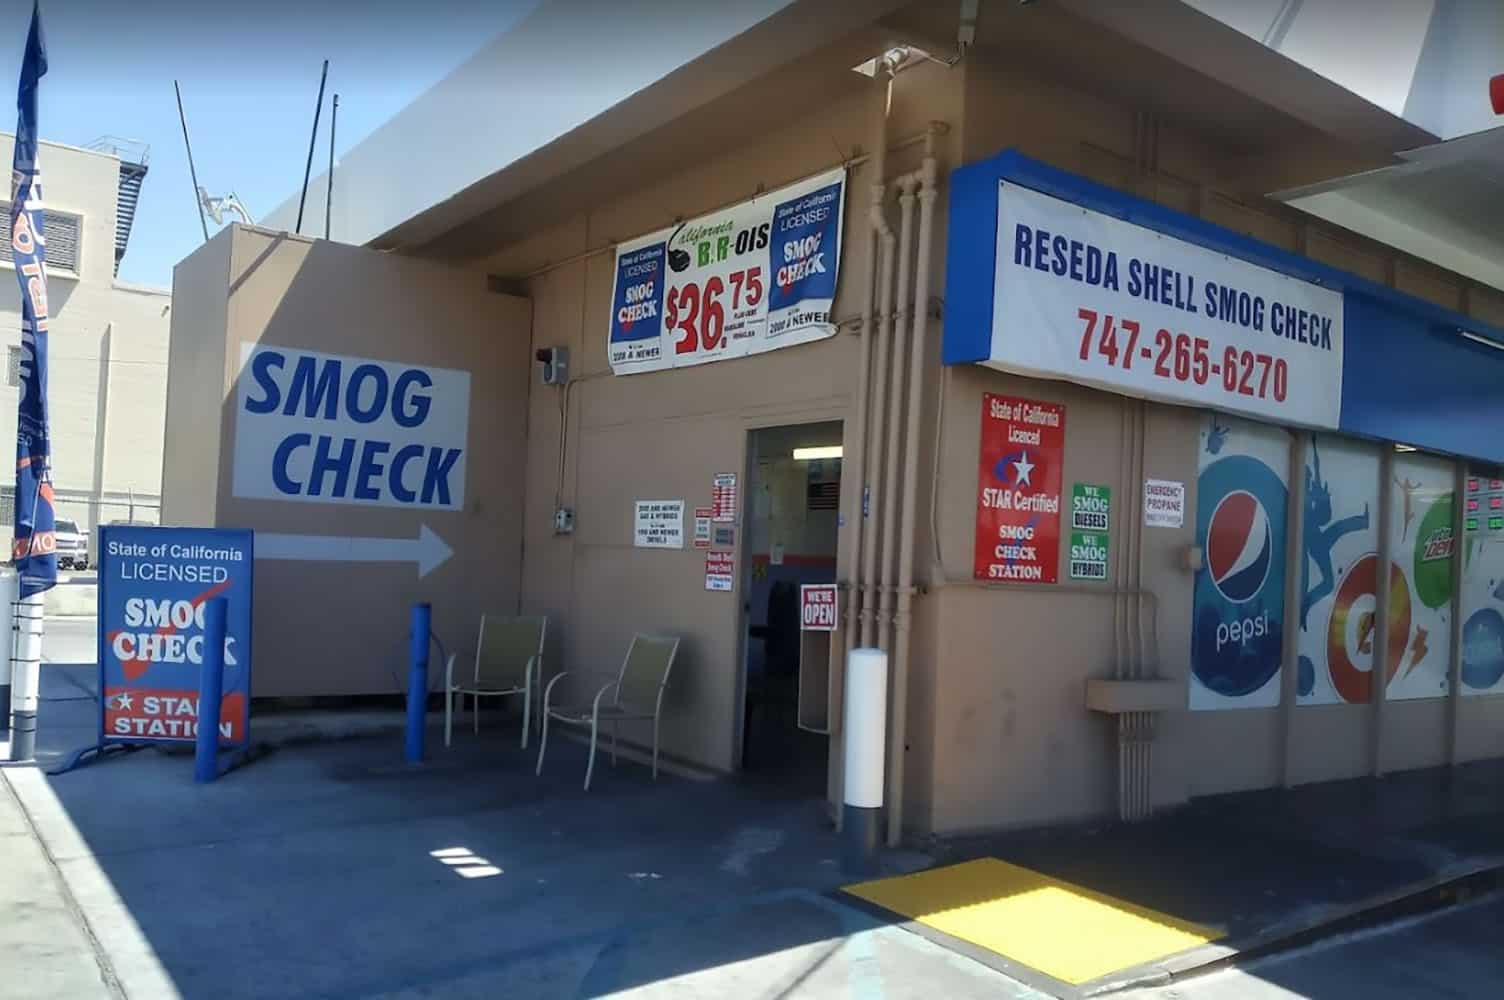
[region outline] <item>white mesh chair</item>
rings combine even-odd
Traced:
[[[550,719],[572,724],[589,724],[591,730],[588,762],[584,782],[585,791],[590,788],[600,721],[611,722],[613,767],[617,759],[617,724],[621,721],[653,721],[652,756],[653,778],[657,778],[661,711],[664,694],[680,641],[677,636],[657,636],[639,633],[633,637],[619,672],[599,688],[589,704],[559,706],[550,701],[557,682],[571,672],[560,673],[550,680],[544,694],[540,748],[535,774],[541,774],[547,746]]]
[[[509,617],[483,614],[476,648],[474,676],[467,687],[464,679],[456,677],[456,654],[450,654],[445,666],[445,746],[450,746],[455,695],[460,695],[461,711],[465,694],[471,696],[474,732],[479,733],[479,698],[521,695],[523,699],[522,749],[527,747],[532,720],[532,698],[541,681],[542,661],[547,621],[546,617]]]

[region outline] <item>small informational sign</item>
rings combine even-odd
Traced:
[[[1106,581],[1108,574],[1109,534],[1101,533],[1072,531],[1070,538],[1069,573],[1071,580]]]
[[[1069,560],[1069,575],[1072,580],[1105,581],[1108,575],[1109,539],[1111,511],[1111,489],[1107,485],[1075,483],[1072,489],[1071,526]]]
[[[1170,528],[1182,528],[1185,517],[1185,486],[1184,482],[1146,479],[1144,489],[1144,523],[1145,527]]]
[[[712,507],[696,507],[693,512],[694,518],[694,546],[698,548],[708,548],[712,540]]]
[[[251,531],[235,530],[109,525],[100,528],[100,561],[98,579],[98,649],[101,743],[194,743],[198,727],[198,695],[205,653],[205,604],[213,597],[228,601],[219,737],[221,746],[239,747],[248,743],[251,654],[253,543]]]
[[[1469,475],[1467,479],[1464,501],[1465,518],[1464,522],[1465,532],[1486,531],[1492,533],[1504,533],[1504,480]]]
[[[993,582],[1056,583],[1058,578],[1062,476],[1066,408],[1061,404],[990,394],[983,397],[974,561],[974,577]]]
[[[1302,280],[1007,181],[999,183],[990,365],[1021,374],[1063,379],[1142,397],[1242,413],[1281,423],[1335,429],[1339,424],[1344,348],[1343,291]]]
[[[680,500],[636,500],[635,507],[634,547],[680,549],[684,548],[683,520],[684,502]]]
[[[735,527],[730,525],[714,525],[713,530],[713,543],[716,547],[730,549],[735,547]]]
[[[805,631],[833,631],[837,628],[838,614],[838,589],[836,584],[801,584],[801,628]]]
[[[711,507],[713,521],[717,523],[734,523],[737,515],[737,473],[719,473],[713,477]]]
[[[716,212],[621,244],[617,249],[608,350],[609,364],[616,375],[662,370],[742,357],[832,337],[836,329],[829,319],[837,283],[845,187],[845,169],[836,169]]]
[[[1074,483],[1072,491],[1071,530],[1089,531],[1105,533],[1110,529],[1111,489],[1106,485]]]
[[[464,508],[470,384],[469,372],[419,365],[412,365],[261,344],[244,344],[236,394],[233,494],[241,498],[311,503],[456,510]]]
[[[734,576],[734,553],[719,551],[710,551],[706,553],[705,572],[705,590],[717,592],[729,592],[733,590]]]

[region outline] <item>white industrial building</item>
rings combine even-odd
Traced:
[[[102,140],[89,149],[45,141],[41,143],[50,317],[49,404],[57,514],[89,530],[114,520],[157,521],[160,506],[170,291],[120,282],[115,275],[127,245],[146,162],[144,150],[126,141]],[[12,277],[0,278],[0,319],[7,343],[7,376],[0,384],[0,438],[14,441],[17,406],[20,323],[19,288]],[[0,526],[9,549],[13,484],[0,485]],[[0,134],[0,158],[11,161],[13,134]],[[0,268],[13,272],[7,240],[0,250]],[[7,200],[0,215],[9,226],[10,208]]]

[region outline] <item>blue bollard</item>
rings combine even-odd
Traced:
[[[201,669],[198,710],[198,726],[196,735],[194,777],[196,783],[213,782],[219,775],[219,733],[223,687],[224,653],[226,633],[227,599],[214,597],[204,605],[205,634],[204,639],[204,657]]]
[[[428,681],[428,658],[431,629],[431,604],[419,603],[412,607],[410,633],[410,668],[407,701],[406,758],[409,763],[421,763],[424,757],[424,746]]]

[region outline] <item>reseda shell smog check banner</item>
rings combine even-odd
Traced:
[[[248,742],[251,655],[253,537],[251,531],[109,525],[101,528],[98,585],[98,656],[101,699],[101,743],[195,742],[201,669],[205,656],[205,603],[222,596],[228,602],[220,731],[221,747],[241,747]]]
[[[845,187],[845,169],[836,169],[742,203],[618,246],[608,353],[613,373],[621,375],[694,365],[753,354],[827,338],[836,332],[830,316],[837,283]]]
[[[999,182],[990,366],[1023,374],[1061,379],[1174,403],[1238,412],[1283,423],[1335,430],[1340,417],[1344,339],[1344,300],[1340,293],[1009,182]]]

